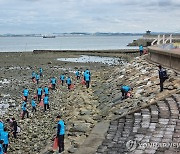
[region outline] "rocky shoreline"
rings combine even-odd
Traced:
[[[1,53],[1,72],[0,85],[2,88],[0,95],[1,102],[9,104],[8,112],[3,115],[3,120],[13,116],[16,118],[22,130],[16,141],[10,138],[9,152],[14,154],[23,153],[51,153],[52,142],[53,136],[56,132],[55,126],[56,126],[55,118],[57,114],[62,114],[67,129],[65,139],[65,153],[74,153],[88,136],[95,125],[102,120],[110,120],[122,116],[139,108],[147,105],[169,94],[179,90],[180,80],[180,75],[172,70],[168,70],[170,77],[165,83],[165,91],[159,94],[158,75],[156,66],[147,62],[144,57],[138,58],[140,57],[135,58],[124,66],[109,66],[102,64],[85,63],[87,64],[77,63],[60,62],[55,59],[62,57],[69,57],[69,54],[65,53],[46,53],[42,54],[24,53],[8,53],[10,54]],[[30,98],[32,98],[38,86],[31,81],[31,73],[33,69],[39,69],[37,68],[42,67],[44,71],[44,76],[40,82],[41,86],[48,85],[49,80],[52,75],[58,78],[61,73],[64,72],[68,75],[73,76],[75,87],[75,89],[69,92],[66,86],[62,86],[58,85],[56,91],[50,91],[50,104],[51,110],[45,113],[41,107],[38,107],[38,112],[34,114],[30,113],[30,118],[22,120],[20,120],[20,110],[22,99],[22,91],[24,86],[28,86],[30,93]],[[79,83],[81,82],[75,80],[73,71],[74,71],[78,68],[83,71],[85,68],[89,68],[92,73],[91,89],[87,89]],[[133,98],[121,101],[120,86],[123,83],[134,87]],[[127,56],[116,54],[116,57],[122,57],[127,58]],[[73,54],[72,57],[77,56],[77,54]],[[30,111],[31,107],[29,104],[28,108]]]

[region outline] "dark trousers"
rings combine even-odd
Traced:
[[[140,50],[140,57],[143,53],[143,50]]]
[[[27,114],[27,118],[29,118],[29,113],[26,109],[26,111],[23,111],[22,118],[23,120],[26,113]]]
[[[38,95],[38,100],[40,103],[42,95]]]
[[[7,153],[8,144],[3,144],[3,149],[4,153]]]
[[[44,113],[48,108],[49,110],[49,104],[44,104]]]
[[[125,99],[127,98],[127,92],[122,89],[121,90],[122,94],[122,98]]]
[[[86,87],[89,88],[90,81],[86,81]]]
[[[163,90],[163,87],[164,79],[160,79],[160,92],[164,91]]]
[[[39,83],[39,79],[36,79],[37,83],[38,85]]]
[[[61,80],[61,83],[63,87],[64,81],[65,80]]]
[[[55,90],[55,84],[52,84],[52,90]]]
[[[68,89],[70,89],[71,84],[68,84]]]
[[[13,133],[14,138],[16,139],[17,137],[17,132],[15,130]]]
[[[45,97],[49,95],[47,94],[45,94]]]
[[[64,135],[58,135],[58,139],[59,153],[60,153],[64,151]]]
[[[36,107],[32,107],[32,112],[35,111],[36,113]]]

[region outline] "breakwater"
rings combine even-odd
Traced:
[[[167,67],[174,69],[178,71],[180,71],[180,49],[175,49],[169,50],[163,49],[156,47],[155,47],[151,46],[153,47],[148,47],[149,54],[148,59],[156,63],[161,64]]]
[[[112,49],[110,50],[33,50],[33,53],[41,53],[56,52],[67,52],[65,53],[72,52],[70,53],[74,52],[73,53],[79,52],[77,53],[136,53],[140,50],[136,49],[115,49],[117,50]]]

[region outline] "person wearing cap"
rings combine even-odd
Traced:
[[[60,115],[59,114],[56,118],[57,123],[58,121],[57,130],[57,136],[58,140],[59,152],[60,153],[64,151],[64,142],[65,128],[65,124],[63,120],[62,120]]]

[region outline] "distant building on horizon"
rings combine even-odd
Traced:
[[[151,31],[149,30],[147,30],[146,33],[146,35],[151,35]]]

